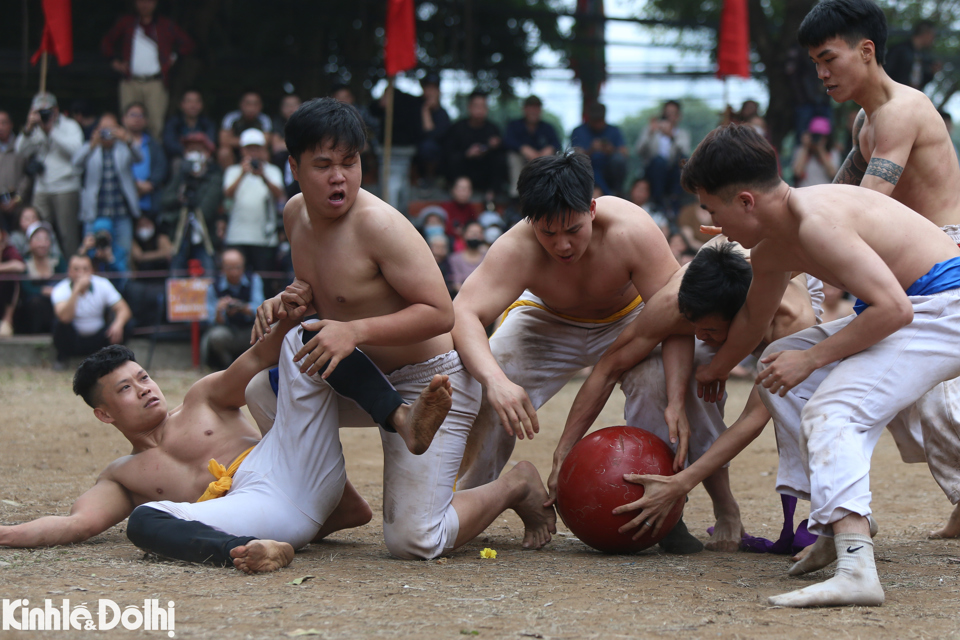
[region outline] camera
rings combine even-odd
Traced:
[[[113,129],[107,128],[100,131],[100,136],[102,140],[107,141],[113,139]]]
[[[38,110],[38,114],[41,120],[44,125],[48,124],[53,115],[53,108],[42,109]]]
[[[251,159],[250,164],[251,168],[256,171],[256,170],[260,170],[262,165],[261,161],[259,159],[253,158],[255,159]]]
[[[105,230],[97,231],[94,237],[95,239],[95,245],[96,249],[105,249],[110,247],[112,241],[109,232]]]

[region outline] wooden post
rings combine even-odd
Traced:
[[[46,84],[48,64],[48,51],[43,51],[41,61],[40,80],[40,84],[39,93],[44,93],[46,90]]]
[[[384,142],[384,154],[382,175],[381,196],[383,200],[392,206],[390,195],[389,181],[390,177],[390,165],[392,150],[392,142],[394,107],[394,76],[390,76],[388,80],[386,91]]]

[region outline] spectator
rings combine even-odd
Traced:
[[[818,116],[830,118],[831,114],[830,96],[824,91],[822,81],[819,79],[815,64],[810,59],[806,48],[794,43],[788,50],[786,57],[784,70],[790,89],[794,110],[794,129],[797,141],[806,130],[812,118]]]
[[[80,98],[72,101],[68,115],[78,123],[83,131],[84,141],[89,141],[99,120],[99,115],[88,100]]]
[[[261,96],[257,91],[249,90],[243,93],[239,102],[239,109],[229,112],[222,120],[219,136],[218,162],[223,170],[237,163],[240,157],[241,142],[240,137],[243,132],[250,129],[258,129],[266,136],[272,133],[272,123],[269,117],[262,112],[263,105]]]
[[[214,248],[210,230],[215,229],[223,192],[223,175],[213,158],[215,148],[211,139],[201,132],[195,132],[183,137],[184,158],[179,171],[175,173],[160,195],[161,216],[159,220],[159,226],[173,231],[171,268],[178,271],[186,269],[190,259],[200,260],[206,274],[214,274]]]
[[[417,220],[417,224],[422,234],[429,244],[432,237],[442,237],[449,242],[449,239],[446,233],[448,215],[442,207],[434,205],[424,208],[420,213]]]
[[[282,175],[281,170],[267,161],[266,138],[261,130],[249,129],[241,133],[240,140],[242,159],[240,164],[228,167],[223,176],[223,190],[225,199],[231,200],[224,241],[227,246],[240,250],[252,271],[274,271],[276,253],[279,242],[277,232],[278,201],[284,196]]]
[[[155,215],[158,203],[155,194],[166,180],[167,170],[167,162],[160,143],[145,130],[146,118],[147,114],[144,105],[137,103],[131,103],[126,109],[123,121],[124,126],[131,136],[130,145],[139,149],[141,158],[133,164],[133,172],[136,182],[136,188],[139,195],[139,207],[142,212]]]
[[[149,127],[155,139],[160,140],[169,99],[168,90],[171,68],[178,57],[191,54],[194,48],[193,40],[169,18],[155,15],[158,0],[134,0],[135,15],[121,16],[101,41],[101,50],[104,56],[111,60],[112,68],[122,76],[119,87],[119,108],[122,113],[130,103],[137,102],[147,105],[147,109],[152,118]]]
[[[257,307],[264,301],[262,278],[256,273],[249,274],[245,272],[245,261],[242,253],[234,249],[229,249],[223,252],[221,274],[208,292],[207,303],[211,323],[202,340],[202,350],[205,362],[213,369],[225,369],[249,347],[251,331]]]
[[[70,255],[76,252],[80,241],[78,214],[79,206],[80,174],[71,159],[84,144],[83,132],[79,124],[59,112],[56,99],[50,92],[34,96],[24,130],[17,138],[15,146],[17,153],[24,157],[34,156],[25,169],[34,177],[34,193],[32,203],[40,213],[43,219],[54,224],[64,253]]]
[[[474,188],[479,191],[499,191],[507,179],[507,169],[500,129],[488,119],[489,110],[486,93],[475,91],[468,96],[468,116],[452,124],[445,137],[446,175],[451,182],[458,176],[465,175],[469,177]]]
[[[484,231],[484,241],[489,247],[508,227],[506,222],[499,212],[489,206],[493,203],[488,203],[488,208],[478,216],[478,221],[481,225]]]
[[[54,307],[53,340],[56,353],[55,370],[65,370],[67,357],[90,355],[106,345],[123,343],[125,326],[131,318],[130,308],[110,281],[93,273],[93,264],[87,255],[72,255],[68,264],[67,279],[62,280],[52,289],[51,298]],[[108,313],[113,317],[108,325],[106,318]]]
[[[895,81],[922,91],[943,65],[932,57],[932,48],[937,35],[935,26],[930,20],[922,20],[914,26],[910,40],[900,43],[889,48],[883,67],[889,77]]]
[[[15,328],[18,333],[35,334],[51,333],[53,326],[53,306],[51,300],[52,291],[57,282],[53,276],[66,272],[66,266],[61,257],[54,257],[51,251],[53,244],[52,228],[46,223],[39,223],[33,230],[29,237],[29,249],[25,260],[27,276],[32,279],[21,282],[20,302],[15,317]]]
[[[840,153],[831,143],[831,125],[829,119],[818,116],[811,119],[807,132],[802,135],[800,144],[796,151],[793,164],[794,180],[795,187],[803,187],[831,183],[842,161]]]
[[[185,136],[197,132],[204,134],[211,141],[216,138],[216,125],[203,114],[204,106],[202,95],[198,89],[188,89],[182,95],[179,106],[179,112],[168,119],[163,132],[163,146],[165,154],[170,164],[171,172],[176,173],[179,169],[179,160],[184,156],[184,149],[181,141]]]
[[[451,278],[454,290],[458,292],[467,278],[477,268],[484,257],[487,249],[484,237],[484,227],[477,221],[471,221],[463,227],[463,238],[465,246],[463,250],[454,252],[449,259],[451,271]]]
[[[129,250],[115,242],[115,228],[110,218],[102,217],[97,219],[90,225],[78,254],[88,256],[91,260],[95,273],[118,273],[127,271],[129,258]],[[117,283],[118,288],[122,290],[125,283],[125,279]]]
[[[606,110],[604,105],[598,102],[590,105],[586,111],[587,118],[585,123],[575,128],[571,135],[571,145],[578,150],[589,155],[593,167],[595,184],[601,188],[606,195],[618,194],[622,187],[626,174],[626,162],[627,150],[625,141],[619,128],[605,121]]]
[[[691,140],[690,133],[679,126],[682,115],[680,104],[675,100],[665,102],[659,118],[653,118],[637,142],[637,151],[644,166],[644,176],[649,182],[651,190],[651,200],[661,210],[674,218],[679,208],[679,201],[682,191],[680,184],[681,163],[691,152]]]
[[[29,240],[34,230],[43,225],[47,228],[51,239],[50,255],[56,263],[63,257],[51,225],[41,222],[39,214],[35,208],[31,206],[25,206],[21,211],[17,228],[10,235],[9,241],[18,251],[21,255],[26,256],[29,251]]]
[[[419,172],[427,186],[431,185],[436,177],[443,154],[442,140],[451,124],[451,120],[448,114],[441,104],[440,75],[431,71],[421,81],[422,95],[418,104],[419,112],[419,133],[415,162]]]
[[[20,289],[19,282],[14,280],[0,280],[0,337],[8,337],[13,335],[13,318],[18,299]],[[26,268],[22,256],[8,241],[9,235],[5,220],[0,217],[0,274],[25,274]]]
[[[84,143],[74,156],[74,165],[84,172],[84,185],[81,205],[80,218],[84,224],[84,252],[90,249],[90,236],[94,234],[92,227],[95,221],[102,218],[110,221],[111,235],[122,252],[124,258],[129,254],[132,243],[133,221],[141,215],[140,200],[133,171],[134,163],[141,159],[140,146],[132,143],[130,133],[118,125],[115,115],[108,113],[102,116],[90,142]]]
[[[281,168],[286,165],[289,154],[286,148],[284,134],[285,126],[287,121],[300,106],[302,102],[301,98],[295,94],[288,94],[283,96],[280,102],[278,116],[274,118],[272,127],[274,132],[271,138],[271,159],[274,164]]]
[[[172,252],[171,240],[167,234],[158,229],[152,217],[144,214],[137,221],[134,240],[130,258],[131,269],[136,272],[164,272],[164,275],[142,276],[138,274],[125,285],[124,294],[131,309],[136,325],[145,326],[160,322],[163,317],[166,273],[170,268]]]
[[[471,180],[466,176],[460,176],[454,181],[450,192],[451,200],[440,204],[447,214],[447,220],[446,233],[453,238],[460,238],[464,225],[478,217],[479,207],[476,203],[472,202],[473,192]]]
[[[12,120],[6,111],[0,111],[0,216],[4,217],[8,226],[12,226],[19,212],[29,185],[24,172],[25,159],[23,155],[17,153],[15,147],[15,139],[12,134],[13,128]]]
[[[517,196],[516,187],[520,172],[526,163],[536,158],[554,154],[561,146],[557,133],[553,126],[542,120],[542,101],[533,94],[523,101],[523,117],[507,124],[504,137],[504,145],[508,152],[510,195]]]
[[[442,235],[433,235],[428,242],[432,253],[439,267],[449,294],[451,298],[455,297],[457,290],[453,285],[451,269],[449,258],[449,239]]]

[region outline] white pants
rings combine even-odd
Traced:
[[[617,317],[602,321],[579,321],[563,317],[548,309],[538,297],[526,292],[508,311],[490,341],[491,351],[508,379],[524,388],[534,408],[538,409],[557,393],[577,372],[596,363],[627,325],[634,320],[643,308],[643,303]],[[512,455],[517,439],[507,434],[485,395],[467,447],[458,489],[477,487],[497,479]],[[656,432],[669,443],[663,410],[667,406],[661,356],[657,350],[624,377],[622,388],[628,399],[626,422]],[[712,443],[714,439],[708,432],[719,427],[712,419],[706,429],[699,421],[700,412],[694,410],[691,416],[691,432],[707,433],[702,441]],[[720,416],[719,425],[722,430],[722,406],[706,408]],[[631,405],[632,393],[643,399]],[[658,408],[640,406],[642,402],[655,403]]]
[[[345,470],[338,428],[339,422],[337,394],[319,375],[309,376],[300,373],[292,358],[302,346],[300,327],[289,331],[283,342],[279,368],[280,378],[279,396],[276,400],[275,424],[239,466],[229,492],[224,497],[197,503],[152,502],[145,505],[184,520],[198,521],[229,534],[288,542],[295,548],[305,546],[315,537],[322,524],[339,503],[346,480]],[[219,461],[227,466],[231,461]]]
[[[775,421],[780,461],[776,488],[781,492],[811,501],[810,530],[819,535],[830,535],[828,525],[852,513],[865,516],[871,514],[869,482],[870,458],[884,426],[888,426],[905,459],[916,455],[914,438],[907,427],[914,404],[937,385],[960,375],[960,356],[955,347],[960,337],[960,289],[927,296],[913,296],[914,322],[867,349],[816,371],[782,398],[761,388],[761,397]],[[843,329],[855,318],[851,316],[811,328],[770,344],[764,356],[778,351],[807,349]],[[933,444],[955,446],[959,443],[953,419],[923,421],[927,430],[946,425],[954,427],[954,431],[929,440],[926,456],[939,482],[941,477],[956,477],[957,471],[939,467],[940,461],[960,456],[960,449],[932,452]],[[926,402],[929,411],[950,417],[948,404],[934,411],[935,396]]]
[[[428,559],[436,557],[453,548],[459,531],[459,519],[452,503],[455,482],[470,429],[476,417],[480,402],[481,391],[479,383],[464,369],[457,353],[452,351],[419,364],[406,366],[386,376],[407,403],[412,403],[436,374],[449,375],[453,390],[453,406],[426,453],[416,456],[409,452],[401,436],[380,429],[384,457],[383,522],[385,543],[392,554],[404,559]],[[257,375],[247,387],[246,395],[249,409],[262,430],[267,430],[276,414],[278,398],[273,394],[265,371]],[[369,416],[351,400],[336,395],[340,427],[378,427]],[[280,387],[281,393],[285,382],[281,376]]]

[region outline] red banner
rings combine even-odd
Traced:
[[[31,59],[31,64],[36,64],[43,52],[53,53],[56,57],[59,65],[63,66],[71,63],[73,59],[72,28],[71,0],[43,0],[43,9],[45,17],[45,23],[40,47]]]
[[[400,72],[414,68],[417,64],[416,51],[416,38],[414,12],[414,0],[388,0],[385,29],[384,63],[387,76],[393,76]]]
[[[717,77],[724,77],[734,75],[747,78],[751,77],[750,71],[749,52],[750,48],[747,0],[724,0],[722,10],[718,38],[717,67]]]

